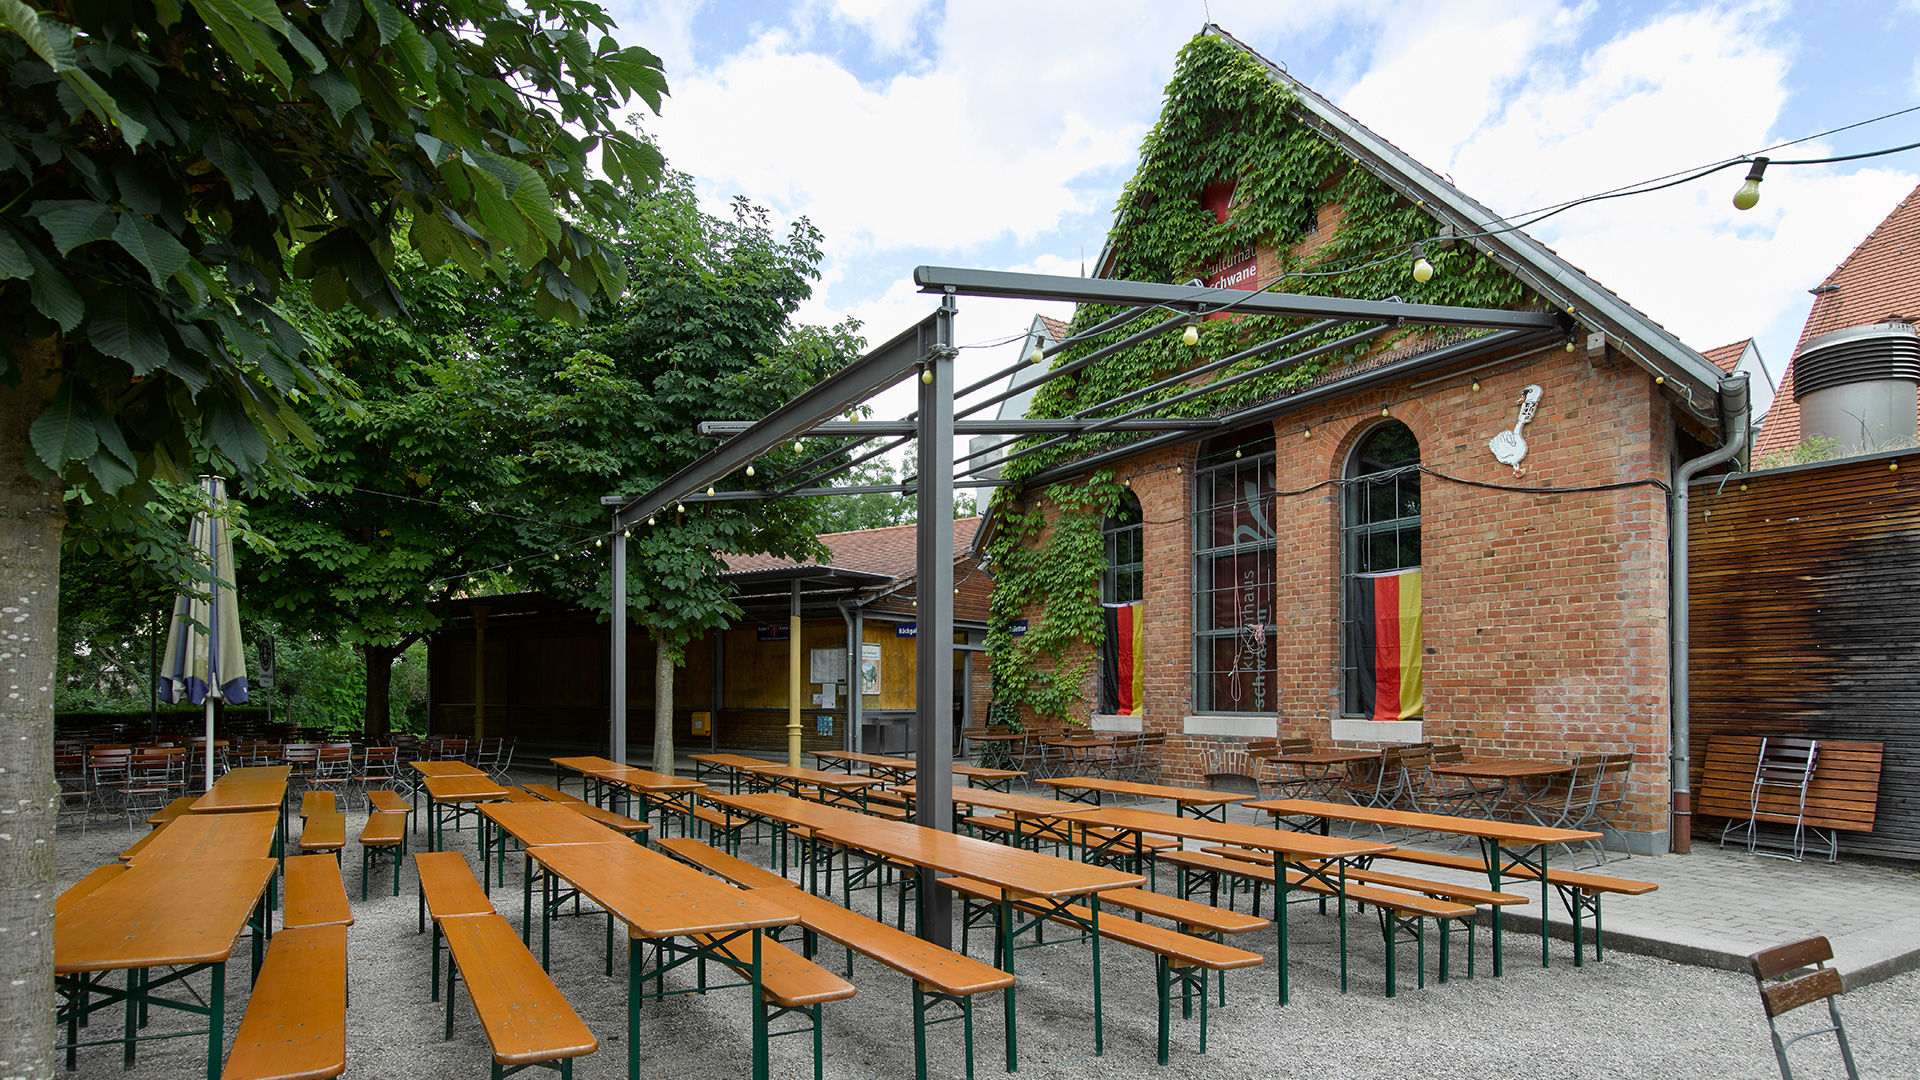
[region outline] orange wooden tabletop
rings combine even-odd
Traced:
[[[1372,808],[1311,800],[1284,799],[1249,802],[1244,806],[1279,816],[1307,816],[1495,839],[1503,844],[1527,846],[1599,839],[1602,834],[1591,831],[1549,828],[1513,822]]]
[[[279,865],[274,859],[157,859],[140,861],[55,917],[55,974],[224,962],[232,952],[233,944]]]
[[[1082,805],[1056,799],[966,787],[951,788],[953,802],[966,806],[983,808],[1028,817],[1049,817],[1067,813]],[[917,781],[893,786],[891,790],[917,798]]]
[[[636,938],[664,938],[786,925],[799,921],[793,913],[652,850],[630,843],[536,847],[528,850],[534,859],[627,924]]]
[[[426,777],[469,776],[486,776],[483,771],[463,762],[462,761],[414,761],[409,763],[417,772]]]
[[[507,799],[507,792],[498,783],[484,776],[457,775],[453,776],[427,776],[423,783],[430,797],[437,802],[476,802]]]
[[[984,779],[1008,779],[1026,775],[1025,771],[955,764],[951,771],[956,775]]]
[[[278,815],[269,811],[257,812],[188,815],[175,819],[150,836],[146,843],[131,848],[120,857],[133,863],[157,859],[244,859],[269,857],[279,824]]]
[[[574,771],[583,771],[606,768],[619,768],[623,766],[607,758],[595,756],[550,757],[551,763],[558,767]]]
[[[742,768],[755,765],[766,764],[765,760],[736,754],[724,753],[691,755],[691,760],[705,764],[732,768]]]
[[[286,781],[290,776],[292,767],[285,765],[277,766],[262,766],[244,767],[231,769],[215,782],[215,788],[228,783],[239,784],[260,781]]]
[[[245,780],[230,783],[224,779],[193,803],[191,809],[194,814],[242,813],[263,810],[278,810],[285,798],[287,787],[286,780],[261,779]]]
[[[878,778],[785,765],[766,763],[760,766],[744,769],[754,776],[792,780],[796,782],[842,790],[856,789],[873,786],[881,782]]]
[[[1132,808],[1106,807],[1062,815],[1072,820],[1100,827],[1226,844],[1280,853],[1283,857],[1325,859],[1381,854],[1392,851],[1395,845],[1379,842],[1318,835],[1243,823],[1218,822]]]
[[[1431,771],[1438,774],[1484,779],[1509,779],[1532,778],[1568,774],[1574,771],[1574,763],[1570,761],[1555,761],[1527,758],[1482,758],[1448,764],[1431,766]]]
[[[1026,895],[1057,897],[1082,895],[1111,889],[1140,887],[1145,879],[1137,875],[900,822],[868,819],[859,823],[822,830],[822,838],[886,856],[904,862],[978,880]]]
[[[858,752],[814,751],[813,756],[820,760],[848,761],[902,771],[911,771],[918,767],[912,759],[883,755]]]
[[[871,820],[868,816],[852,810],[834,807],[777,793],[729,794],[710,792],[703,796],[704,800],[734,811],[764,817],[809,829],[822,829],[839,826],[859,824]]]
[[[1332,748],[1332,749],[1292,754],[1274,754],[1265,759],[1282,764],[1300,766],[1318,765],[1323,766],[1348,763],[1381,758],[1380,750],[1367,750]]]
[[[1252,798],[1251,795],[1173,785],[1150,784],[1080,776],[1059,778],[1045,778],[1038,781],[1051,787],[1069,790],[1097,791],[1168,800],[1185,805],[1214,805],[1237,802]]]
[[[636,791],[649,794],[669,793],[704,789],[705,785],[698,781],[628,766],[611,765],[583,770],[583,774]]]
[[[482,814],[527,846],[593,843],[632,843],[627,838],[579,813],[567,805],[551,802],[506,802],[485,804],[479,808]]]

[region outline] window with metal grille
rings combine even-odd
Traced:
[[[1103,604],[1129,603],[1143,599],[1143,535],[1141,506],[1137,496],[1127,490],[1110,516],[1104,519],[1102,529],[1105,565],[1102,577],[1101,597]]]
[[[1195,547],[1194,630],[1195,709],[1202,712],[1277,713],[1278,701],[1274,620],[1276,607],[1275,444],[1271,427],[1265,425],[1203,442],[1195,474]]]
[[[1357,652],[1362,635],[1358,633],[1350,599],[1355,576],[1420,568],[1421,560],[1419,445],[1413,433],[1405,424],[1390,420],[1375,427],[1359,441],[1349,460],[1343,500],[1342,556],[1343,565],[1342,612],[1342,712],[1351,715],[1361,713],[1361,662]]]

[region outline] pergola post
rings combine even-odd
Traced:
[[[611,649],[610,724],[610,759],[621,764],[627,764],[627,718],[626,701],[628,644],[627,640],[626,535],[616,515],[611,539],[610,628]]]
[[[789,704],[787,733],[789,765],[798,769],[802,764],[801,696],[803,685],[802,666],[801,580],[796,578],[791,585],[789,621],[790,644],[789,653]]]
[[[934,342],[923,364],[917,417],[919,466],[917,498],[916,649],[916,822],[924,827],[951,832],[953,827],[952,779],[953,531],[954,388],[953,299],[947,296],[939,309]],[[952,945],[952,893],[938,886],[935,871],[922,869],[918,891],[920,937],[945,947]]]

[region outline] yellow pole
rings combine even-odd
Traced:
[[[788,738],[789,766],[801,767],[802,743],[801,709],[802,677],[802,635],[800,609],[800,582],[795,581],[792,586],[789,626],[790,634],[790,651]]]

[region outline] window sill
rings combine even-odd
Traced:
[[[1409,744],[1423,741],[1423,720],[1379,721],[1356,717],[1336,717],[1330,720],[1330,735],[1334,741]]]
[[[1102,732],[1139,733],[1143,731],[1143,716],[1139,715],[1126,716],[1102,714],[1096,714],[1091,717],[1090,730]]]
[[[1191,714],[1183,719],[1183,734],[1190,735],[1271,738],[1278,737],[1278,718],[1270,714]]]

